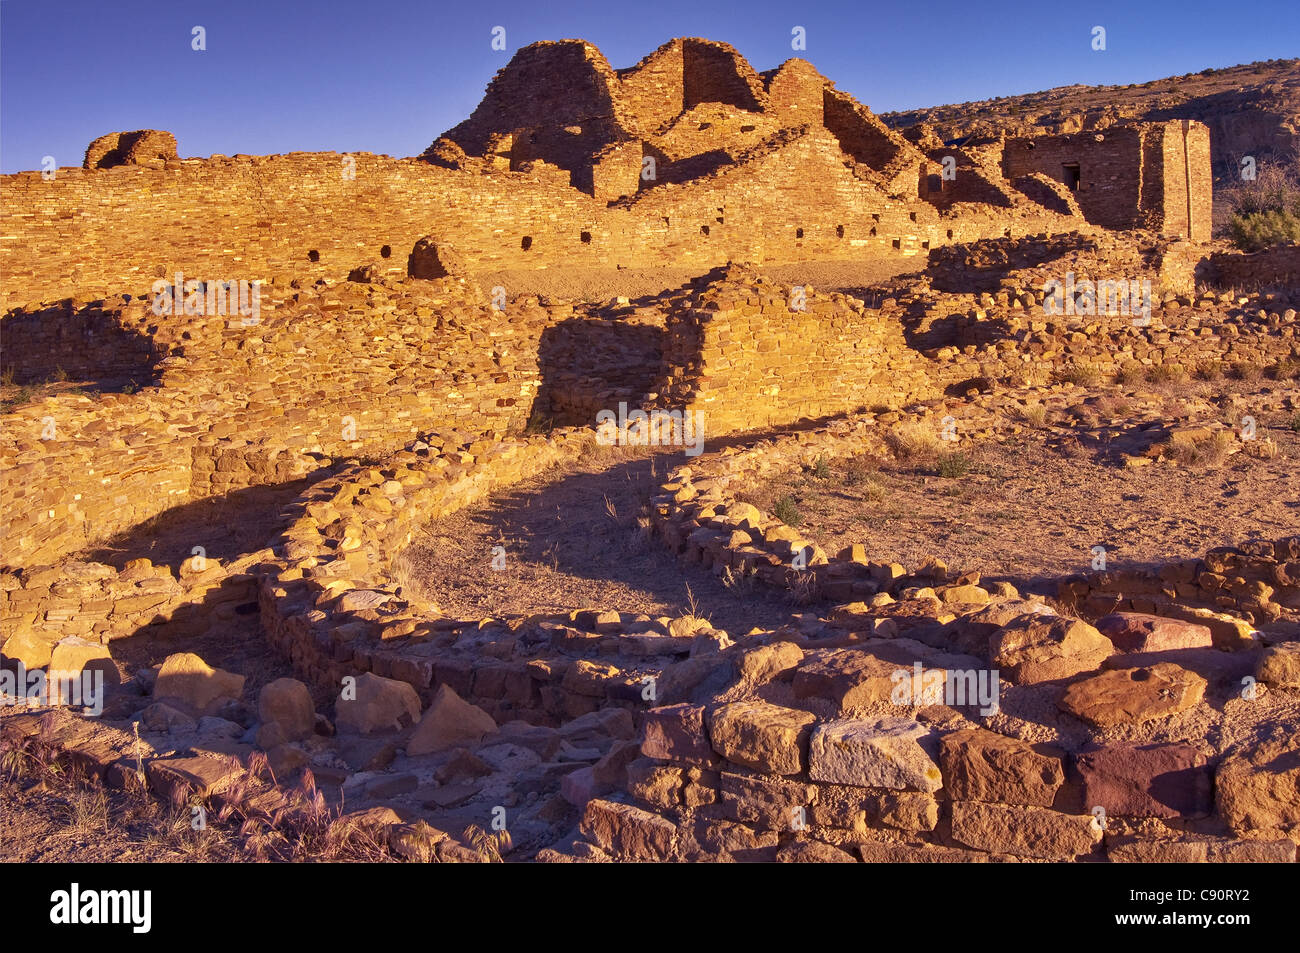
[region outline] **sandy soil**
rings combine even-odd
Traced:
[[[711,572],[679,562],[659,541],[647,539],[635,523],[653,488],[671,468],[686,459],[679,452],[620,459],[612,447],[607,458],[594,457],[570,468],[558,468],[512,488],[485,507],[464,511],[430,525],[404,555],[404,578],[447,614],[472,619],[483,616],[559,612],[595,607],[656,616],[689,614],[691,597],[697,601],[699,614],[727,632],[741,634],[756,626],[774,627],[786,622],[793,607],[780,595],[752,586],[733,591]],[[506,546],[506,570],[490,569],[492,546]]]
[[[1255,538],[1274,539],[1300,531],[1300,434],[1279,426],[1266,429],[1279,445],[1277,457],[1267,461],[1239,453],[1212,467],[1186,467],[1163,463],[1126,470],[1106,454],[1056,443],[1048,431],[1028,431],[1004,441],[959,446],[972,462],[966,474],[949,478],[938,476],[932,466],[890,461],[855,483],[849,465],[834,463],[823,479],[809,471],[787,474],[752,492],[751,501],[769,511],[778,500],[789,496],[798,515],[798,528],[832,554],[852,543],[863,543],[872,558],[916,566],[933,554],[962,569],[979,569],[988,577],[1022,583],[1092,569],[1092,546],[1105,546],[1108,568],[1131,568],[1196,556],[1208,548]]]

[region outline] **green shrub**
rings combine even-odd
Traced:
[[[773,515],[787,525],[794,527],[800,525],[803,519],[793,495],[786,495],[776,502],[773,509]]]

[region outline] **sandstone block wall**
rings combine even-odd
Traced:
[[[730,272],[733,280],[715,284],[670,312],[664,354],[667,375],[657,388],[661,407],[702,411],[706,435],[819,418],[874,405],[900,406],[932,392],[924,361],[906,346],[897,314],[868,309],[842,295],[819,295],[812,289],[796,292]],[[791,294],[803,294],[802,305]]]
[[[182,502],[247,486],[297,479],[339,456],[375,454],[404,445],[422,430],[458,426],[473,434],[502,434],[524,428],[541,382],[538,345],[552,317],[533,302],[503,313],[489,310],[449,280],[400,282],[390,287],[349,282],[318,289],[272,285],[263,296],[261,323],[246,327],[239,316],[157,316],[149,296],[105,301],[90,311],[101,322],[109,314],[135,356],[135,341],[146,340],[154,355],[155,386],[95,398],[68,392],[16,408],[6,419],[0,457],[9,476],[0,488],[6,565],[38,565],[112,535]],[[1,327],[7,359],[20,368],[67,360],[68,351],[45,352],[50,337],[12,335],[10,322],[26,327],[32,319],[9,316]],[[85,368],[91,377],[122,370],[119,352],[109,348],[85,354],[106,363]]]
[[[1211,173],[1208,128],[1199,123],[1184,120],[1161,123],[1140,123],[1110,128],[1105,131],[1007,140],[1004,147],[1004,173],[1008,179],[1040,172],[1070,186],[1088,222],[1111,228],[1146,227],[1204,242],[1210,238]]]
[[[1198,270],[1198,277],[1207,282],[1225,288],[1254,289],[1265,287],[1281,287],[1294,286],[1300,282],[1300,244],[1292,243],[1253,253],[1219,252],[1207,257]]]

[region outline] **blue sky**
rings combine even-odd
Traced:
[[[328,150],[414,155],[473,110],[492,76],[518,48],[540,39],[584,38],[598,45],[615,68],[628,67],[670,37],[699,36],[730,42],[760,71],[800,55],[876,112],[995,97],[1072,84],[1124,84],[1252,61],[1300,55],[1300,4],[1296,0],[1069,2],[795,2],[768,0],[595,0],[516,0],[445,3],[431,0],[0,0],[0,172],[39,168],[45,154],[62,166],[79,164],[90,139],[111,131],[161,127],[177,134],[181,156]],[[1091,50],[1091,30],[1099,24],[1108,32],[1105,52]],[[791,29],[805,27],[807,51],[791,51]],[[506,53],[491,50],[491,30],[506,27]],[[191,50],[192,27],[206,28],[206,52]]]

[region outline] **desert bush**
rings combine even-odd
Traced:
[[[972,463],[971,458],[966,454],[958,452],[951,452],[941,456],[938,461],[936,471],[938,476],[946,478],[957,478],[965,475],[970,471]]]
[[[1229,369],[1229,373],[1232,378],[1239,381],[1248,382],[1258,380],[1262,374],[1262,369],[1258,366],[1249,362],[1243,361],[1233,362]]]
[[[1098,385],[1101,379],[1101,375],[1096,367],[1091,365],[1075,364],[1061,370],[1057,374],[1057,380],[1061,383],[1068,383],[1080,386],[1090,387]]]
[[[777,501],[773,508],[773,515],[787,525],[794,527],[799,525],[802,521],[802,515],[798,507],[797,502],[793,495],[786,495]]]
[[[1149,381],[1153,383],[1160,383],[1175,384],[1185,382],[1189,376],[1186,369],[1182,364],[1159,364],[1150,368],[1147,375]]]

